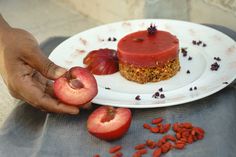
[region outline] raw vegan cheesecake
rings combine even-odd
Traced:
[[[147,30],[139,31],[129,34],[123,37],[118,43],[118,49],[119,69],[122,76],[131,81],[134,81],[142,84],[149,82],[156,82],[168,79],[175,75],[180,69],[179,57],[178,52],[179,54],[179,42],[177,38],[169,32],[157,30],[155,26],[151,25]]]

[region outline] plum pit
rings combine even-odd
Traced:
[[[69,86],[74,89],[79,89],[84,88],[84,85],[80,80],[76,79],[72,79],[70,80],[69,81]]]
[[[116,109],[113,107],[108,107],[105,115],[102,117],[101,122],[103,123],[108,122],[114,119],[116,113]]]

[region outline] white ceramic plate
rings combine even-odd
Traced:
[[[107,48],[116,49],[118,40],[129,33],[140,30],[146,30],[151,24],[155,24],[159,30],[163,30],[168,31],[177,36],[180,42],[180,48],[187,48],[188,53],[187,57],[183,57],[182,53],[179,54],[181,69],[175,76],[168,80],[155,83],[140,84],[126,80],[118,72],[112,75],[96,76],[99,91],[97,96],[91,101],[98,104],[99,104],[133,108],[143,108],[162,107],[186,103],[206,97],[224,88],[236,78],[236,44],[234,40],[222,33],[211,28],[201,25],[187,22],[172,20],[147,19],[143,20],[134,20],[115,23],[100,26],[77,34],[68,39],[55,48],[49,58],[57,64],[68,69],[74,66],[79,66],[86,67],[83,64],[83,58],[92,50],[103,48]],[[158,98],[156,99],[151,96],[160,88],[163,88],[164,99]],[[210,70],[211,66],[216,61],[221,67],[216,71]],[[192,40],[201,41],[207,45],[205,48],[203,45],[193,45]],[[109,36],[110,38],[116,37],[117,41],[108,41]],[[138,101],[134,99],[138,95],[140,95],[141,100]],[[220,57],[221,61],[214,60],[214,57]],[[191,88],[197,87],[197,90],[190,91]],[[191,56],[192,60],[187,59]],[[189,70],[190,74],[185,73]],[[105,89],[108,86],[110,90]]]

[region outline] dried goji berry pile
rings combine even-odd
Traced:
[[[172,125],[172,130],[174,131],[174,135],[170,134],[163,135],[161,139],[157,140],[152,139],[148,139],[142,143],[138,144],[134,147],[135,152],[132,155],[132,157],[142,157],[142,155],[147,154],[151,149],[152,153],[152,157],[158,157],[170,151],[171,150],[178,149],[180,150],[185,148],[187,144],[191,144],[196,141],[204,138],[205,131],[201,128],[193,125],[193,124],[189,122],[185,122],[179,123],[177,122]],[[151,124],[145,123],[143,124],[143,128],[147,129],[148,130],[152,133],[159,133],[163,134],[168,132],[171,128],[171,124],[169,123],[164,124],[163,122],[163,118],[159,117],[152,120]],[[109,153],[114,157],[122,157],[123,153],[121,152],[122,146],[118,145],[114,146],[109,149]],[[101,155],[97,154],[93,156],[96,157],[101,157],[99,156]]]
[[[184,149],[187,144],[191,144],[196,141],[204,138],[205,131],[202,128],[194,126],[189,122],[177,123],[177,122],[172,125],[172,128],[175,134],[174,135],[168,134],[165,135],[160,139],[156,142],[152,140],[148,139],[145,143],[136,145],[134,148],[136,150],[133,155],[133,157],[140,157],[144,154],[143,152],[147,153],[148,152],[147,148],[151,149],[155,149],[154,150],[152,154],[152,157],[158,157],[162,154],[166,153],[173,149]],[[163,118],[159,117],[152,120],[152,124],[145,123],[144,122],[143,127],[148,130],[152,133],[159,133],[163,134],[168,132],[171,128],[171,124],[169,123],[165,124],[161,123],[163,122]],[[139,150],[143,150],[141,154]]]

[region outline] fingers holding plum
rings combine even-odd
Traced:
[[[51,87],[44,84],[44,85],[40,83],[35,81],[36,80],[30,81],[30,78],[29,81],[27,84],[22,83],[21,86],[21,90],[22,96],[25,101],[29,103],[33,106],[40,109],[50,112],[62,113],[73,114],[77,114],[79,113],[79,109],[78,107],[70,106],[59,101],[51,96],[51,93],[48,92]]]
[[[66,113],[73,114],[77,114],[79,111],[78,107],[70,106],[66,104],[61,102],[53,97],[53,89],[51,85],[48,85],[48,79],[55,79],[63,75],[66,71],[65,69],[58,66],[49,60],[41,51],[39,47],[36,39],[28,32],[24,30],[20,29],[13,28],[9,28],[6,32],[1,34],[0,53],[0,72],[12,96],[16,98],[20,99],[29,103],[33,106],[50,112]]]
[[[78,114],[80,110],[79,109],[78,107],[71,106],[63,103],[55,99],[54,99],[50,96],[46,94],[44,95],[43,95],[39,101],[40,107],[42,109],[49,112],[59,113],[74,114]]]
[[[62,113],[75,114],[79,113],[79,111],[78,107],[68,106],[70,105],[64,104],[62,103],[53,97],[53,92],[52,83],[38,72],[34,70],[32,70],[26,66],[18,66],[19,70],[24,73],[16,73],[8,78],[8,86],[9,90],[13,97],[20,99],[39,109],[44,110],[50,112]]]

